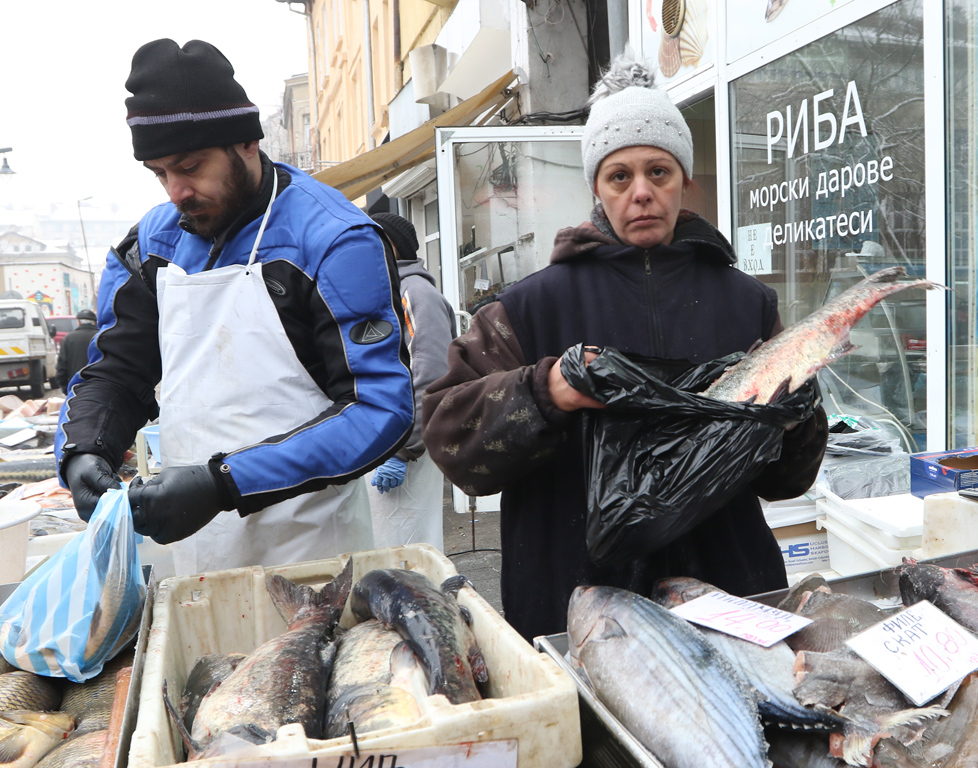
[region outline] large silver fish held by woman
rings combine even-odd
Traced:
[[[717,400],[732,402],[770,403],[783,394],[794,392],[821,368],[854,350],[848,338],[851,327],[864,316],[881,300],[897,292],[910,288],[946,288],[928,280],[896,281],[907,274],[903,267],[891,267],[875,273],[830,301],[803,320],[793,325],[757,347],[722,375],[702,394]]]
[[[689,623],[647,599],[626,590],[610,587],[578,587],[571,596],[568,609],[568,636],[571,656],[582,665],[597,696],[629,731],[669,768],[766,768],[769,764],[754,692],[719,652]]]

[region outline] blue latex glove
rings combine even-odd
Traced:
[[[395,457],[389,459],[376,470],[371,482],[372,485],[378,488],[378,492],[382,494],[399,486],[403,483],[406,471],[406,463]]]

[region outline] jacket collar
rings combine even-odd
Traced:
[[[621,249],[638,250],[624,244],[615,234],[599,202],[592,211],[591,221],[576,227],[564,228],[557,233],[550,261],[556,263],[572,260],[603,246],[616,246]],[[679,213],[672,245],[687,243],[703,247],[710,256],[730,265],[736,264],[737,259],[734,250],[723,234],[701,216],[683,208]]]

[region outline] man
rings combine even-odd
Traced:
[[[91,357],[62,408],[56,444],[61,480],[70,488],[79,514],[87,520],[104,490],[118,485],[114,474],[139,428],[159,414],[163,471],[145,484],[135,480],[129,491],[135,530],[161,543],[181,542],[172,552],[178,574],[309,560],[372,547],[371,522],[363,475],[398,450],[411,433],[413,418],[411,379],[398,302],[397,276],[373,222],[336,192],[292,167],[272,163],[258,148],[261,131],[257,107],[249,101],[228,60],[210,43],[161,39],[144,45],[134,54],[126,101],[135,157],[159,179],[170,200],[148,212],[117,249],[111,251],[101,285],[99,333]]]
[[[76,318],[79,322],[78,327],[67,334],[62,341],[59,351],[56,368],[56,374],[57,380],[63,392],[67,395],[69,384],[72,378],[88,361],[88,351],[90,342],[97,332],[95,312],[84,308],[76,314]]]
[[[421,433],[421,403],[423,394],[428,385],[448,372],[447,353],[449,344],[456,335],[455,318],[451,305],[437,289],[434,279],[417,255],[419,244],[414,226],[406,219],[393,213],[378,213],[372,217],[383,229],[394,250],[400,282],[401,301],[404,311],[415,394],[415,422],[411,437],[401,450],[376,470],[371,481],[370,497],[375,547],[386,547],[418,542],[430,543],[443,550],[443,475],[425,451]]]

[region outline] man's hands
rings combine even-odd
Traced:
[[[370,484],[378,488],[378,492],[382,494],[399,486],[403,483],[406,471],[406,463],[400,459],[392,457],[383,464],[377,468]]]
[[[145,483],[139,478],[134,479],[130,485],[128,494],[132,512],[135,532],[152,537],[158,544],[167,544],[186,538],[201,529],[226,507],[217,480],[207,465],[194,465],[164,469],[154,478]]]
[[[121,487],[122,480],[112,469],[109,463],[100,455],[88,453],[80,453],[70,457],[64,471],[64,478],[71,492],[77,514],[85,522],[89,521],[96,508],[99,499],[106,491]]]
[[[548,383],[551,399],[556,407],[560,410],[569,412],[583,408],[595,408],[599,409],[606,408],[604,404],[582,393],[568,384],[561,371],[560,360],[550,368]],[[595,352],[585,350],[585,359],[588,364],[598,356]]]

